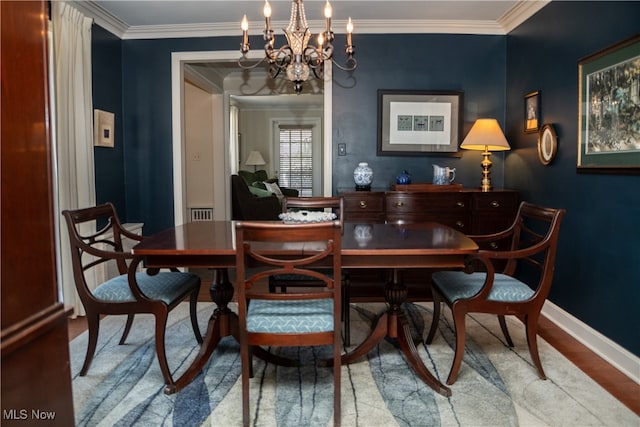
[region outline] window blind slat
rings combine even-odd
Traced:
[[[280,167],[279,177],[280,185],[297,189],[301,196],[311,196],[313,185],[313,148],[312,144],[313,130],[311,125],[279,125],[279,131],[280,159],[279,163]]]

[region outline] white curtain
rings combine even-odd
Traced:
[[[239,152],[240,154],[239,139],[238,118],[239,112],[238,107],[234,106],[230,106],[230,156],[231,174],[236,174],[239,167],[240,161]]]
[[[66,224],[60,212],[65,209],[73,209],[95,205],[95,181],[93,143],[93,116],[91,50],[91,33],[92,19],[86,17],[76,9],[64,2],[53,1],[52,5],[53,37],[54,44],[55,108],[55,125],[57,201],[58,236],[59,278],[64,305],[74,307],[74,315],[84,315],[84,311],[75,289]],[[95,223],[91,225],[95,230]]]

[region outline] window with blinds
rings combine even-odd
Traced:
[[[307,197],[312,196],[313,184],[313,152],[312,148],[313,134],[313,127],[309,125],[279,125],[279,151],[280,155],[279,170],[279,185],[285,187],[298,189],[300,197]]]

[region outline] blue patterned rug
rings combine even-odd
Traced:
[[[467,349],[457,382],[451,387],[453,396],[446,398],[434,392],[415,376],[394,344],[385,340],[360,362],[343,367],[342,392],[342,426],[639,426],[640,418],[610,395],[539,337],[539,344],[542,362],[549,380],[539,380],[529,356],[523,327],[519,321],[507,319],[515,346],[511,349],[505,345],[495,316],[475,315],[467,319]],[[97,351],[87,377],[78,377],[86,348],[86,332],[70,343],[76,424],[82,426],[242,426],[239,347],[233,338],[224,338],[201,374],[184,390],[169,396],[163,393],[164,385],[155,355],[153,336],[153,320],[151,316],[138,316],[126,345],[117,345],[126,318],[110,316],[102,321]],[[317,359],[329,357],[330,348],[291,348],[278,350],[286,355],[300,357],[310,364],[300,368],[275,367],[255,358],[254,375],[251,384],[251,417],[253,426],[332,426],[332,371],[327,368],[317,368],[310,363]],[[185,370],[198,351],[188,318],[188,307],[184,304],[172,312],[167,337],[169,365],[180,374]],[[442,382],[446,378],[453,355],[453,331],[448,310],[444,309],[439,332],[431,346],[419,345],[419,352],[426,365]],[[352,309],[352,343],[358,343],[366,336],[374,319],[385,307],[381,304],[353,304]],[[431,322],[430,304],[410,304],[406,307],[415,338],[423,337]],[[212,308],[211,304],[200,304],[199,309],[200,326],[204,332]]]

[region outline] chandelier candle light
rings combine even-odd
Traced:
[[[481,189],[484,193],[492,189],[490,177],[490,169],[492,165],[490,158],[491,154],[490,151],[499,151],[510,150],[510,146],[496,119],[477,119],[469,132],[460,147],[464,149],[483,151],[482,155],[483,157],[481,164],[483,170],[482,175]]]
[[[292,0],[290,22],[284,31],[287,44],[276,50],[274,46],[275,38],[271,23],[272,10],[268,0],[266,0],[263,11],[265,19],[265,28],[263,35],[265,42],[265,57],[253,64],[246,64],[248,53],[250,49],[248,38],[248,21],[245,13],[241,23],[243,38],[241,49],[242,56],[238,61],[238,65],[244,69],[252,69],[266,60],[269,65],[269,74],[271,78],[275,78],[284,70],[288,79],[292,82],[295,92],[299,94],[302,90],[303,84],[308,78],[311,72],[318,78],[324,78],[324,62],[333,59],[333,46],[334,34],[331,28],[332,8],[327,0],[324,11],[326,27],[324,32],[318,34],[317,46],[310,45],[311,32],[308,26],[302,0]],[[352,41],[353,24],[349,16],[347,27],[347,43],[345,49],[347,56],[346,65],[342,66],[334,61],[334,65],[343,71],[352,71],[357,67],[357,63],[353,56],[355,52]]]

